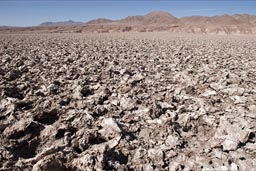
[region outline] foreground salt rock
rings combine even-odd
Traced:
[[[237,123],[237,125],[233,125],[229,123],[225,117],[221,117],[220,120],[219,128],[217,130],[212,140],[214,142],[214,141],[217,143],[216,146],[221,145],[222,145],[223,150],[226,151],[236,150],[239,146],[241,144],[246,144],[247,140],[248,141],[250,133],[252,133],[252,130],[249,129],[245,127],[246,128],[239,127]],[[215,144],[214,143],[210,142],[213,144]]]
[[[50,170],[190,170],[223,170],[242,171],[256,168],[256,127],[255,121],[256,115],[256,74],[256,61],[255,37],[241,36],[218,36],[182,35],[166,33],[128,33],[126,34],[101,34],[97,35],[77,34],[32,34],[0,35],[0,42],[0,170],[28,170],[39,171]]]

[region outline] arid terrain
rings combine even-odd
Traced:
[[[143,15],[130,16],[116,20],[112,20],[104,18],[100,18],[92,20],[85,22],[77,22],[70,20],[66,21],[54,22],[43,22],[37,26],[29,27],[0,27],[0,33],[15,33],[19,32],[22,33],[26,32],[29,33],[33,32],[46,33],[100,33],[133,32],[161,32],[163,31],[168,32],[183,33],[206,34],[231,35],[247,35],[256,34],[256,16],[248,14],[240,14],[228,15],[228,14],[213,16],[190,16],[178,18],[174,16],[167,12],[161,11],[154,11],[147,14]]]
[[[95,34],[66,33],[58,34],[0,34],[0,171],[61,171],[65,170],[96,171],[106,170],[135,171],[161,171],[192,170],[215,171],[219,170],[242,171],[253,171],[256,167],[256,48],[256,36],[206,35],[193,35],[162,32],[160,33],[117,33]]]

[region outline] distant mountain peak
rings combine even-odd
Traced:
[[[164,11],[154,11],[150,12],[144,16],[157,16],[155,15],[162,16],[173,16],[169,13]]]
[[[169,13],[168,12],[160,11],[154,11],[149,13],[145,15],[144,16],[145,24],[159,24],[161,25],[174,24],[178,22],[178,19]]]
[[[52,22],[44,22],[39,25],[40,26],[61,26],[76,25],[80,25],[84,23],[80,22],[77,22],[72,20],[68,20],[66,21]]]
[[[96,18],[98,19],[91,20],[85,23],[88,24],[102,24],[112,22],[114,21],[109,19],[103,18]]]
[[[124,24],[129,24],[146,25],[162,25],[173,24],[177,23],[178,19],[170,14],[170,13],[162,11],[153,11],[145,15],[129,16],[125,18],[118,20],[118,22],[120,22]]]

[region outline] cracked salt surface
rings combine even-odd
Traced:
[[[75,34],[30,34],[0,35],[0,42],[0,155],[0,170],[136,170],[226,170],[239,171],[251,170],[256,167],[256,146],[255,142],[256,124],[256,89],[256,68],[255,64],[256,56],[256,38],[247,36],[232,36],[188,35],[165,33],[129,33],[125,34],[101,34],[97,35]]]

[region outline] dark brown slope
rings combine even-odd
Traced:
[[[183,17],[179,19],[179,23],[186,24],[205,24],[209,23],[210,17],[204,16],[189,16],[187,17]]]
[[[224,15],[218,16],[209,17],[201,16],[196,16],[184,17],[179,20],[181,24],[209,24],[228,25],[233,25],[242,23],[237,20],[237,19],[232,16],[225,14]]]
[[[238,21],[232,16],[225,14],[224,15],[218,16],[216,16],[210,17],[210,23],[212,24],[227,25],[235,25],[240,24],[239,21]]]
[[[138,24],[142,24],[144,20],[144,17],[142,16],[128,16],[128,17],[118,20],[115,22],[122,24],[133,24],[131,25]]]

